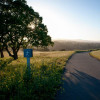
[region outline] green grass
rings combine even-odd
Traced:
[[[98,51],[94,51],[90,52],[90,55],[94,57],[95,57],[95,58],[100,60],[100,50],[96,50]]]
[[[34,53],[34,57],[31,58],[31,71],[29,75],[26,64],[26,58],[23,58],[21,55],[18,60],[13,60],[12,58],[8,57],[2,59],[1,57],[0,60],[0,100],[36,100],[53,100],[58,89],[60,89],[61,79],[63,71],[63,69],[66,64],[66,62],[70,56],[74,53],[76,53],[73,51],[58,51],[54,52],[36,52]]]

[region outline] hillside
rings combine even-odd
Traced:
[[[100,49],[100,42],[88,41],[84,41],[74,40],[76,41],[68,40],[55,40],[54,42],[54,46],[53,47],[49,46],[49,50],[81,50],[94,49]]]

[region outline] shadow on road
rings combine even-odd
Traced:
[[[63,86],[64,90],[63,91],[61,90],[58,92],[56,100],[100,100],[100,80],[97,79],[83,72],[79,71],[75,69],[74,68],[74,73],[66,72],[66,74],[64,76],[63,82]]]

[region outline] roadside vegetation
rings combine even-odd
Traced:
[[[95,58],[100,60],[100,50],[96,50],[98,51],[94,51],[90,52],[90,55],[94,57],[95,57]]]
[[[61,79],[63,71],[64,65],[65,67],[66,62],[70,56],[74,53],[76,53],[73,51],[56,51],[52,52],[35,52],[33,55],[35,56],[31,58],[31,71],[30,75],[28,75],[26,63],[26,58],[24,58],[21,56],[16,60],[12,60],[14,59],[9,57],[1,58],[0,59],[0,100],[44,100],[48,99],[49,100],[53,100],[58,89],[60,89]]]

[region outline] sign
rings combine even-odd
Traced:
[[[33,49],[24,49],[24,57],[27,57],[27,67],[30,71],[30,57],[33,57]]]
[[[27,58],[33,57],[33,49],[24,49],[24,57],[29,57]]]

